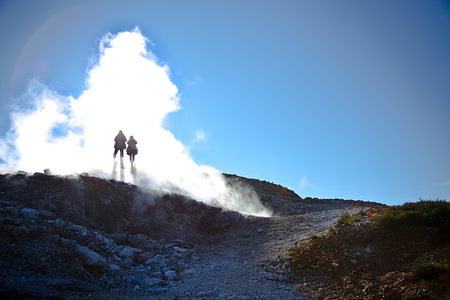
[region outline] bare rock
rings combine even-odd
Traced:
[[[117,254],[118,254],[118,256],[124,259],[126,258],[130,258],[134,259],[135,255],[138,253],[140,253],[144,251],[141,249],[125,246],[120,249]]]
[[[76,250],[81,257],[82,260],[84,265],[92,267],[101,267],[106,265],[106,259],[102,256],[96,252],[88,248],[83,246],[77,245]]]

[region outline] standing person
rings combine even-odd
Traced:
[[[133,162],[134,162],[135,158],[135,156],[138,152],[138,150],[136,146],[137,142],[132,135],[130,138],[128,142],[127,154],[130,156],[130,161]]]
[[[123,130],[119,130],[119,132],[115,138],[114,140],[115,142],[114,148],[115,148],[113,156],[115,158],[116,156],[118,151],[120,150],[120,155],[122,159],[123,157],[123,152],[125,148],[126,150],[126,142],[127,140],[125,136],[122,131]]]

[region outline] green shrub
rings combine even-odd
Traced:
[[[375,219],[375,223],[379,226],[386,229],[393,229],[399,226],[405,226],[412,227],[410,226],[421,227],[427,226],[434,227],[447,227],[450,223],[450,203],[445,201],[422,201],[415,203],[406,203],[401,206],[384,207]]]
[[[359,214],[350,215],[348,212],[345,212],[339,219],[337,222],[338,227],[339,226],[342,226],[348,224],[350,224],[361,221],[360,217],[359,219]]]

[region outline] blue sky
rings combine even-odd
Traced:
[[[261,1],[2,1],[0,5],[0,97],[1,105],[0,136],[4,136],[10,127],[9,113],[11,105],[27,105],[21,99],[31,78],[36,78],[59,93],[76,97],[85,89],[86,72],[98,53],[99,40],[108,32],[115,33],[138,26],[143,34],[152,41],[151,50],[162,62],[170,67],[170,77],[179,89],[182,109],[169,115],[164,126],[189,148],[196,163],[210,165],[224,172],[278,183],[294,190],[303,197],[359,199],[394,204],[423,199],[450,199],[450,4],[445,1]],[[196,141],[197,132],[205,132],[205,138]]]

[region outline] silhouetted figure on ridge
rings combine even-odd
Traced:
[[[136,146],[137,142],[134,138],[135,137],[131,136],[130,137],[128,141],[127,153],[130,157],[130,161],[133,162],[134,162],[135,158],[135,156],[138,152],[138,150]]]
[[[125,148],[126,150],[126,145],[127,139],[123,133],[122,130],[119,130],[119,132],[115,138],[114,140],[115,142],[114,148],[115,148],[113,156],[115,158],[117,154],[117,153],[120,149],[120,155],[122,159],[124,155],[123,152]]]

